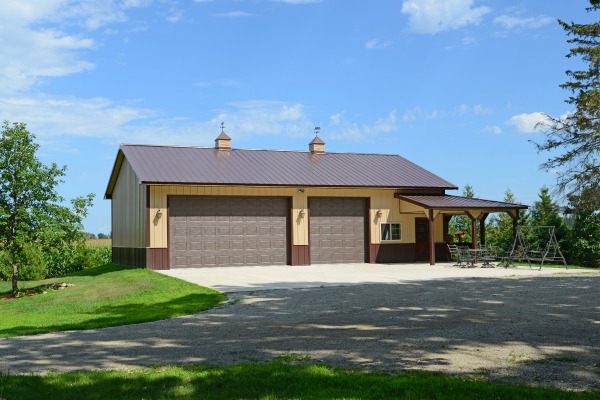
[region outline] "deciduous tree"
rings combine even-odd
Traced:
[[[92,203],[93,194],[71,200],[71,208],[62,205],[64,200],[56,190],[66,172],[66,166],[58,167],[54,162],[49,166],[44,165],[36,156],[39,145],[34,142],[36,136],[29,132],[24,123],[11,123],[4,121],[0,139],[0,242],[9,257],[12,268],[12,296],[18,296],[19,265],[26,260],[25,250],[29,244],[38,243],[46,245],[63,241],[69,242],[83,238],[81,222]]]

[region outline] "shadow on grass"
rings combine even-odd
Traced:
[[[134,270],[139,268],[131,266],[127,266],[114,264],[106,264],[104,265],[86,269],[68,275],[65,277],[74,276],[83,277],[85,276],[94,277],[109,273],[111,273],[126,270]]]
[[[595,399],[598,393],[588,392],[578,393],[561,391],[554,389],[519,386],[497,385],[478,381],[455,378],[433,373],[410,371],[397,374],[371,373],[313,365],[292,365],[275,362],[268,364],[246,364],[224,367],[156,367],[124,372],[100,372],[37,376],[9,376],[4,378],[4,397],[10,398],[45,399],[51,398],[55,400],[79,398],[92,399],[116,398],[121,399],[197,398],[210,399],[255,398],[283,399],[292,398],[324,399],[339,398],[381,399],[393,398],[414,399],[479,399],[483,398],[506,399],[522,398],[535,399]]]
[[[127,270],[133,270],[138,269],[137,267],[109,264],[99,266],[90,268],[67,275],[63,276],[39,280],[30,281],[20,280],[18,282],[19,288],[28,288],[45,284],[49,282],[64,281],[71,277],[95,277],[111,273]],[[11,291],[10,286],[10,282],[0,282],[0,296],[4,296],[10,294]]]
[[[1,330],[2,336],[16,336],[36,334],[60,331],[93,329],[148,322],[171,318],[177,316],[192,314],[212,308],[221,302],[224,298],[222,294],[216,292],[205,294],[190,294],[167,301],[149,304],[139,303],[129,303],[125,305],[104,306],[94,310],[94,314],[107,315],[82,322],[55,324],[50,324],[38,327],[34,326],[17,326]]]

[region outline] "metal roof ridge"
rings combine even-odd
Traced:
[[[172,148],[208,149],[215,149],[214,147],[202,146],[178,145],[170,145],[148,144],[122,143],[119,146],[136,147],[149,147]],[[285,152],[296,153],[313,154],[309,151],[303,150],[275,149],[264,149],[242,148],[231,148],[231,151],[255,151],[278,152]],[[381,156],[403,157],[399,154],[381,153],[350,152],[329,152],[329,151],[318,155],[334,154],[332,155],[358,155]]]

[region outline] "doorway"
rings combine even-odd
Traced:
[[[416,261],[429,261],[429,220],[426,218],[415,218],[415,239],[416,237],[415,255]]]

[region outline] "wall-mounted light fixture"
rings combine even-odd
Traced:
[[[300,218],[304,218],[305,216],[305,210],[303,209],[301,210],[300,210],[299,214]]]
[[[376,215],[377,217],[381,217],[382,216],[382,212],[381,210],[377,210]]]
[[[298,191],[298,192],[303,193],[304,193],[305,190],[302,188],[301,187]]]
[[[156,212],[155,216],[158,220],[159,219],[162,217],[162,212],[159,208]]]

